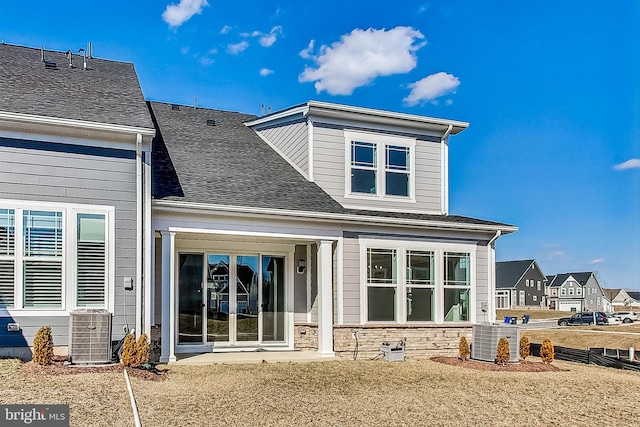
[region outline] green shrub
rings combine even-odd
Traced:
[[[50,326],[42,326],[37,332],[34,338],[33,345],[34,346],[32,359],[35,364],[42,365],[47,365],[51,363],[53,358],[53,339]]]
[[[469,345],[466,339],[467,338],[463,336],[460,340],[459,347],[459,358],[464,361],[470,360],[469,359],[470,355],[470,350]]]
[[[529,340],[526,336],[522,336],[520,340],[520,356],[524,359],[530,355],[530,344]]]
[[[505,365],[509,362],[510,358],[510,353],[509,342],[505,337],[501,337],[499,341],[497,347],[496,357],[495,362],[501,365]]]
[[[550,339],[547,338],[543,340],[540,351],[540,356],[542,360],[543,363],[547,363],[549,364],[553,362],[554,358],[554,347]]]

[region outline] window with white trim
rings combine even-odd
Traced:
[[[76,307],[90,307],[109,308],[109,278],[113,273],[113,260],[110,260],[109,241],[113,241],[113,207],[12,201],[0,201],[0,310],[27,310],[34,313],[67,312]]]
[[[414,159],[415,139],[397,136],[350,131],[345,131],[345,138],[347,146],[347,174],[345,196],[349,197],[356,196],[362,197],[389,198],[395,200],[408,200],[413,201],[415,197],[414,185],[415,179],[413,171],[415,163]]]
[[[424,249],[419,247],[406,247],[400,244],[396,247],[385,247],[374,244],[370,245],[364,244],[362,254],[366,259],[363,264],[366,271],[363,292],[363,320],[367,322],[393,322],[400,323],[423,322],[471,322],[471,304],[472,288],[471,253]]]
[[[561,296],[565,296],[566,294],[566,288],[561,288],[560,296],[561,294]]]
[[[537,282],[537,290],[540,291],[541,289],[541,282],[539,279]]]

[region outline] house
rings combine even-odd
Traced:
[[[614,307],[640,307],[640,292],[628,291],[624,289],[603,289],[606,297],[611,302]]]
[[[70,69],[65,54],[0,44],[0,94],[11,85],[9,98],[3,95],[0,107],[0,215],[11,244],[0,257],[6,270],[1,321],[17,323],[27,344],[39,326],[52,323],[56,344],[66,346],[69,312],[80,306],[103,306],[113,314],[113,341],[121,338],[125,327],[160,336],[161,362],[173,362],[182,353],[229,351],[312,349],[322,356],[350,354],[358,343],[362,354],[377,354],[381,342],[406,340],[408,354],[457,354],[458,338],[470,334],[472,323],[495,320],[495,242],[500,236],[517,230],[515,226],[448,213],[448,138],[463,131],[468,123],[315,101],[311,101],[264,116],[156,102],[145,103],[132,64],[89,58],[87,71],[76,56]],[[90,253],[94,274],[85,278],[82,247],[86,243],[102,249]],[[31,261],[50,270],[31,280]],[[6,345],[10,333],[1,331],[0,345]],[[41,58],[57,63],[54,69]]]
[[[496,308],[506,309],[520,307],[531,307],[546,308],[546,295],[545,290],[546,278],[534,259],[524,260],[496,262]]]
[[[611,311],[611,303],[605,296],[604,292],[599,283],[596,276],[593,272],[581,272],[577,273],[565,273],[552,276],[547,276],[548,286],[548,292],[549,308],[561,311],[584,311],[588,310]]]

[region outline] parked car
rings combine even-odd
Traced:
[[[594,312],[582,312],[574,314],[570,317],[561,318],[557,321],[559,326],[576,325],[592,325],[594,322]],[[607,317],[605,313],[601,312],[595,312],[595,319],[597,325],[602,325],[607,324]]]
[[[638,320],[638,317],[636,313],[632,311],[619,311],[615,313],[615,316],[620,318],[623,323],[629,323],[634,322]]]
[[[615,313],[605,313],[607,317],[607,324],[610,325],[618,325],[622,324],[622,322],[621,318],[616,316]]]

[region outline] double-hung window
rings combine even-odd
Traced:
[[[345,141],[347,149],[347,178],[345,182],[346,190],[345,197],[372,197],[380,199],[404,200],[415,201],[414,185],[415,181],[414,171],[415,165],[415,139],[397,136],[350,131],[345,131]]]
[[[397,252],[395,249],[375,249],[369,248],[367,251],[367,279],[368,321],[386,321],[393,322],[397,320],[397,313],[398,275],[397,263],[398,265]]]
[[[12,209],[0,209],[0,307],[12,308],[14,304],[15,245],[15,211]]]
[[[15,201],[0,201],[0,310],[28,310],[32,312],[65,313],[77,307],[96,307],[112,309],[113,299],[110,295],[110,285],[114,278],[114,208],[96,206]]]
[[[434,243],[424,245],[413,242],[380,241],[375,239],[360,239],[363,271],[362,306],[362,322],[408,323],[415,322],[467,322],[472,320],[472,247],[466,245],[462,251],[446,251],[453,246]]]

